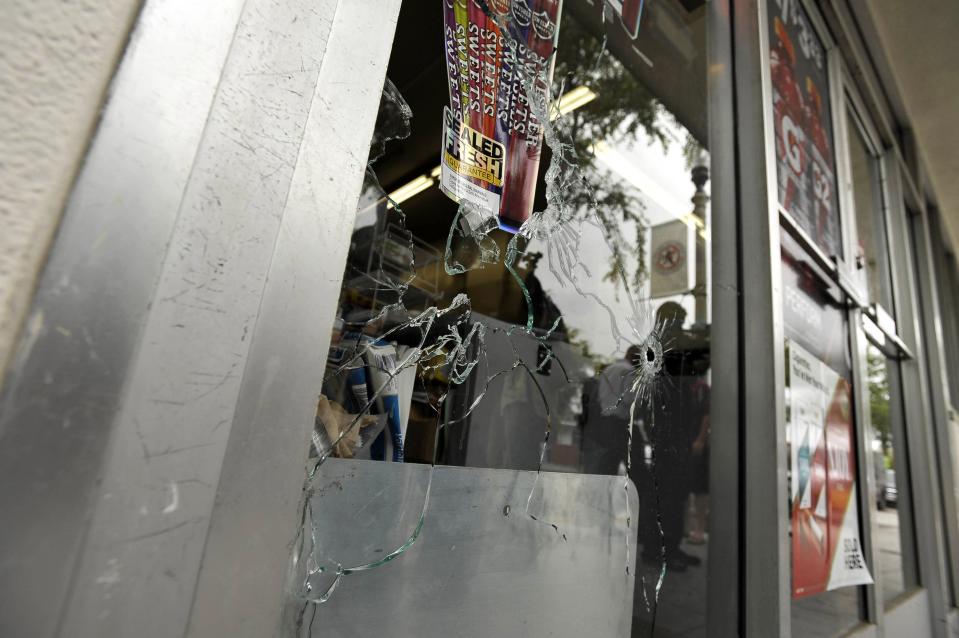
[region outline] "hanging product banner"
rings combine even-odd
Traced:
[[[857,490],[850,385],[847,380],[793,341],[787,340],[788,390],[787,425],[790,443],[792,556],[792,596],[798,598],[847,586],[873,583],[862,553],[857,512]]]
[[[543,142],[542,125],[530,107],[527,85],[547,96],[552,76],[554,51],[557,42],[562,0],[443,0],[445,47],[450,103],[444,110],[440,189],[455,201],[467,203],[498,217],[500,227],[515,232],[531,216]],[[509,34],[502,33],[500,24],[509,24]]]
[[[772,84],[779,201],[783,207],[810,236],[827,255],[839,255],[839,218],[836,200],[832,126],[825,50],[798,0],[770,0],[767,4],[769,8],[770,69]]]

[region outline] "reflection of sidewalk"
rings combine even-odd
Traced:
[[[904,586],[899,511],[892,509],[876,512],[878,526],[877,541],[879,552],[879,564],[878,569],[883,588],[883,595],[886,601],[890,601],[904,591]]]
[[[859,623],[859,587],[845,587],[839,589],[793,600],[791,618],[793,635],[814,638],[829,638],[846,633]]]
[[[654,607],[655,590],[660,571],[658,566],[645,564],[641,559],[637,560],[637,573],[634,594],[633,624],[631,635],[635,638],[654,636],[658,638],[705,636],[706,625],[707,577],[707,545],[692,545],[684,541],[681,546],[682,551],[702,559],[701,565],[687,567],[685,572],[671,572],[667,569],[659,595],[659,603]],[[650,630],[655,610],[655,633]],[[644,597],[644,589],[650,606],[649,612]]]
[[[655,590],[660,571],[658,566],[646,564],[638,557],[634,595],[633,622],[631,636],[635,638],[662,638],[706,636],[707,564],[708,545],[692,545],[684,541],[681,546],[682,550],[701,559],[702,565],[689,566],[685,572],[671,572],[667,569],[660,592],[658,605],[654,609]],[[825,638],[837,635],[858,624],[858,587],[848,587],[793,601],[792,608],[793,635]],[[877,511],[880,558],[879,574],[887,601],[903,592],[902,556],[900,546],[899,515],[896,510]],[[653,613],[655,611],[655,631],[651,633]],[[644,589],[650,605],[649,612],[644,597]]]

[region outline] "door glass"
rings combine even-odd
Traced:
[[[877,536],[875,540],[879,550],[878,576],[881,581],[884,601],[888,604],[917,584],[914,530],[911,512],[908,465],[898,369],[898,362],[887,357],[870,343],[867,353],[870,419],[872,427],[872,451],[876,490],[876,504]]]
[[[869,300],[883,306],[889,314],[893,315],[891,283],[880,184],[880,174],[879,159],[870,153],[857,123],[855,114],[850,112],[848,116],[850,175],[851,180],[850,189],[853,194],[857,235],[856,262],[857,267],[863,269],[868,288]]]
[[[856,498],[856,462],[848,327],[844,299],[840,291],[814,264],[789,234],[781,233],[783,268],[783,311],[787,372],[786,394],[791,563],[792,567],[792,594],[791,617],[793,635],[825,638],[844,634],[860,622],[861,587],[854,585],[868,580],[868,571],[859,541],[859,516]]]
[[[292,625],[297,635],[653,635],[704,636],[710,529],[709,434],[711,288],[706,9],[702,1],[489,0],[485,2],[407,1],[401,11],[368,170],[336,309],[337,319],[318,405],[301,532],[291,573]]]

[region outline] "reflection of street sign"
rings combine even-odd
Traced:
[[[695,286],[695,226],[683,220],[675,220],[651,227],[650,272],[651,296],[655,298],[687,293]]]
[[[677,242],[667,241],[658,247],[653,257],[653,265],[656,271],[662,274],[669,274],[681,267],[685,264],[685,250],[683,246]]]
[[[635,39],[638,34],[644,4],[644,0],[608,0],[609,3],[620,18],[625,29],[631,38]]]

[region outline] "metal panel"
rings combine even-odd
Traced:
[[[322,3],[275,3],[268,0],[250,0],[245,4],[190,175],[152,307],[125,390],[110,449],[101,472],[100,491],[63,628],[72,636],[132,635],[181,636],[185,630],[234,409],[249,348],[248,333],[256,319],[279,228],[336,5],[333,0]]]
[[[344,577],[329,600],[306,613],[318,636],[417,636],[422,638],[456,636],[569,636],[622,637],[630,634],[634,576],[626,557],[636,557],[636,526],[627,526],[626,513],[639,511],[634,485],[624,490],[624,477],[545,473],[518,471],[437,466],[433,472],[429,506],[418,541],[391,563]],[[364,561],[380,556],[392,537],[406,538],[418,520],[429,479],[430,466],[330,459],[322,465],[314,482],[313,512],[317,538],[326,556]],[[536,480],[536,493],[529,510],[540,520],[530,518],[525,505]]]
[[[959,546],[959,531],[956,527],[957,513],[956,508],[952,453],[953,445],[948,407],[948,380],[943,348],[942,317],[938,294],[933,257],[933,241],[930,229],[930,217],[935,214],[932,208],[911,217],[918,304],[910,306],[921,313],[918,319],[924,357],[926,392],[921,395],[929,400],[929,427],[922,432],[928,439],[928,447],[922,450],[929,455],[927,471],[932,482],[932,488],[928,496],[936,501],[928,513],[936,519],[928,520],[917,511],[917,521],[928,521],[930,532],[935,532],[937,544],[929,547],[935,551],[928,557],[937,561],[936,575],[930,585],[931,606],[936,622],[945,622],[945,612],[957,602],[950,599],[949,579],[955,582],[959,575],[959,567],[956,563]]]
[[[920,590],[902,600],[886,612],[886,619],[882,634],[890,638],[902,636],[911,636],[922,635],[919,631],[920,627],[927,626],[930,613],[929,593],[925,590]]]
[[[237,402],[189,629],[189,636],[269,636],[279,632],[290,545],[296,531],[316,401],[322,383],[331,331],[355,214],[401,0],[377,2],[344,2],[337,8],[286,202],[281,222]]]
[[[864,588],[865,619],[880,626],[883,621],[883,602],[882,583],[877,571],[881,559],[877,540],[879,531],[875,513],[875,484],[874,461],[871,451],[871,416],[869,406],[869,381],[865,373],[867,369],[867,345],[862,325],[862,300],[869,299],[867,288],[850,296],[856,299],[860,308],[852,308],[846,313],[848,321],[855,422],[854,435],[857,462],[857,508],[863,523],[860,530],[863,551],[874,577],[874,584]],[[856,122],[849,122],[850,94],[846,89],[847,72],[837,49],[833,48],[829,54],[829,60],[836,161],[837,183],[840,187],[839,199],[845,255],[854,256],[859,230],[856,216],[849,143],[850,126],[856,127]]]
[[[952,584],[950,606],[959,606],[959,555],[959,505],[955,496],[957,492],[954,451],[958,443],[949,412],[953,408],[950,395],[951,374],[959,372],[950,369],[949,354],[955,356],[956,352],[946,353],[952,332],[947,322],[955,322],[955,316],[950,292],[945,287],[955,282],[944,260],[942,241],[946,236],[938,210],[930,206],[926,214],[929,253],[924,260],[928,265],[929,281],[928,299],[924,299],[924,332],[927,342],[927,350],[936,350],[929,355],[930,379],[933,391],[932,399],[936,417],[934,424],[935,447],[941,492],[945,534],[949,559],[946,564]],[[936,313],[930,318],[929,311]]]
[[[0,406],[0,509],[4,514],[0,532],[3,560],[0,569],[0,634],[7,636],[53,636],[71,584],[100,470],[132,357],[136,349],[190,171],[243,2],[199,3],[188,0],[150,0],[143,8],[123,60],[112,83],[108,103],[66,210],[10,370]]]
[[[172,0],[154,0],[147,4],[115,83],[110,105],[77,185],[40,288],[28,330],[10,376],[0,418],[4,511],[11,515],[2,532],[3,560],[3,635],[182,636],[193,608],[192,635],[278,635],[285,574],[315,402],[336,295],[400,1],[369,3],[242,1],[206,7]]]
[[[882,158],[886,177],[884,199],[890,204],[890,236],[898,239],[890,242],[890,257],[897,298],[897,323],[902,339],[915,355],[915,359],[901,361],[902,395],[914,399],[904,403],[905,418],[909,431],[907,435],[914,517],[917,522],[916,538],[919,555],[920,584],[928,589],[933,635],[944,636],[946,627],[944,595],[945,587],[945,575],[940,566],[945,564],[940,505],[932,451],[931,428],[927,427],[933,417],[932,407],[925,398],[929,396],[928,380],[925,368],[926,354],[921,331],[920,298],[915,284],[914,269],[920,262],[913,258],[913,248],[910,243],[910,223],[903,205],[903,193],[898,162],[892,153],[887,152]],[[923,232],[920,221],[917,234]]]
[[[766,0],[752,0],[736,3],[733,21],[736,46],[736,125],[738,133],[739,250],[751,253],[741,259],[740,370],[744,476],[743,539],[743,634],[747,636],[790,636],[790,555],[788,537],[785,425],[783,404],[784,380],[783,325],[781,299],[781,263],[775,167],[771,88],[766,20]]]
[[[731,636],[739,634],[741,557],[740,552],[740,529],[741,485],[739,472],[731,469],[740,467],[740,345],[739,333],[740,307],[739,252],[736,191],[736,151],[734,119],[731,2],[724,1],[707,3],[710,67],[708,77],[711,167],[712,326],[711,349],[712,375],[709,480],[711,505],[708,571],[707,630],[709,636]]]

